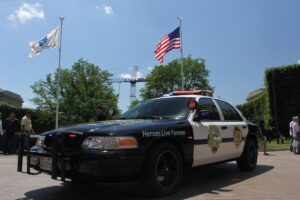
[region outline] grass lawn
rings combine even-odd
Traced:
[[[284,144],[278,144],[276,140],[272,140],[271,142],[267,142],[267,150],[273,149],[288,148],[289,148],[290,143],[290,139],[288,138],[286,138],[284,142]]]

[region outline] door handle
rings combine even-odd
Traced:
[[[246,126],[242,126],[243,129],[246,129],[248,127]]]
[[[229,127],[225,126],[221,126],[222,131],[223,130],[225,130]]]

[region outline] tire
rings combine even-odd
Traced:
[[[245,145],[244,150],[240,158],[238,159],[237,160],[237,164],[240,170],[243,171],[253,171],[257,164],[258,149],[257,145],[254,139],[252,138],[248,138]]]
[[[72,176],[70,179],[69,183],[76,185],[85,185],[92,184],[93,182],[93,180],[89,177],[85,176],[75,175],[76,176]]]
[[[88,181],[78,178],[73,178],[67,183],[74,185],[83,185],[88,183]]]
[[[148,195],[148,196],[157,197],[164,196],[170,194],[175,191],[175,190],[181,182],[182,176],[183,167],[182,160],[181,156],[177,148],[173,145],[169,143],[160,143],[151,148],[147,157],[144,169],[144,174],[141,181],[143,188]]]

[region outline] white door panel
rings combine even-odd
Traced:
[[[193,167],[196,166],[207,164],[211,163],[218,162],[218,160],[217,156],[212,156],[212,151],[209,147],[208,149],[208,144],[203,144],[201,145],[194,145],[194,158]],[[204,156],[206,155],[211,155],[209,156]],[[195,156],[196,155],[198,156]]]
[[[226,118],[230,119],[235,121],[229,121],[225,119],[222,111],[220,105],[215,100],[211,101],[206,98],[200,98],[198,101],[199,110],[209,111],[209,118],[203,118],[211,121],[194,121],[193,119],[196,111],[189,116],[189,121],[193,129],[194,137],[194,145],[193,166],[195,166],[213,163],[231,159],[237,158],[241,155],[243,151],[245,138],[248,132],[248,128],[246,122],[242,119],[238,119],[240,118],[233,107],[229,104],[221,101],[222,108],[226,111]]]
[[[224,121],[223,124],[227,129],[222,130],[222,134],[223,138],[227,138],[229,139],[224,139],[224,144],[226,140],[228,141],[225,143],[229,143],[230,144],[226,150],[226,153],[229,154],[236,155],[234,156],[238,157],[242,154],[244,146],[244,138],[246,137],[248,130],[247,124],[244,122],[243,121],[239,122],[228,122]],[[224,157],[228,157],[226,156],[224,155]],[[230,140],[231,138],[231,142]]]
[[[240,157],[243,151],[244,145],[244,138],[246,137],[248,129],[245,122],[231,123],[233,122],[226,122],[193,122],[192,126],[194,134],[194,159],[193,166],[197,166],[205,164],[208,164]],[[213,151],[211,147],[209,146],[208,141],[209,126],[216,126],[219,130],[222,141],[216,151]],[[234,132],[235,128],[241,129],[242,141],[235,143],[234,136]],[[222,130],[221,126],[227,126],[228,129]]]
[[[207,164],[220,161],[223,159],[223,154],[225,153],[220,150],[221,146],[222,148],[222,143],[221,143],[214,149],[209,145],[208,136],[210,131],[210,127],[214,127],[217,128],[220,136],[222,138],[221,126],[223,125],[223,122],[198,122],[190,121],[191,124],[193,128],[194,136],[194,161],[193,166],[201,165],[203,164]]]

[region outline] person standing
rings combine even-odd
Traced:
[[[23,140],[24,149],[29,149],[30,145],[30,135],[34,135],[35,134],[33,128],[32,129],[31,115],[32,115],[31,111],[26,111],[25,116],[22,118],[21,123],[21,133],[24,139]]]
[[[293,144],[293,152],[296,154],[300,153],[299,149],[300,133],[299,121],[299,117],[295,117],[295,120],[293,124],[292,123],[293,139],[294,137]]]
[[[106,116],[103,110],[102,106],[97,106],[96,108],[96,112],[97,116],[96,121],[105,121],[106,120]]]
[[[293,152],[293,122],[294,124],[295,117],[292,117],[292,121],[289,123],[289,127],[290,141],[290,151]]]
[[[259,125],[261,130],[261,132],[263,136],[264,139],[263,144],[263,149],[264,155],[270,155],[266,152],[267,146],[267,138],[268,134],[267,131],[264,126],[264,122],[265,121],[261,120]]]
[[[0,138],[3,138],[3,130],[2,127],[3,129],[2,124],[2,114],[0,111]],[[1,140],[0,139],[0,141],[1,141]],[[0,143],[0,145],[1,145],[1,144]]]
[[[3,124],[4,132],[4,138],[3,153],[6,154],[10,153],[14,144],[15,140],[15,132],[19,130],[20,128],[20,124],[19,120],[15,118],[15,114],[14,112],[10,112],[9,116],[10,117],[6,119]]]

